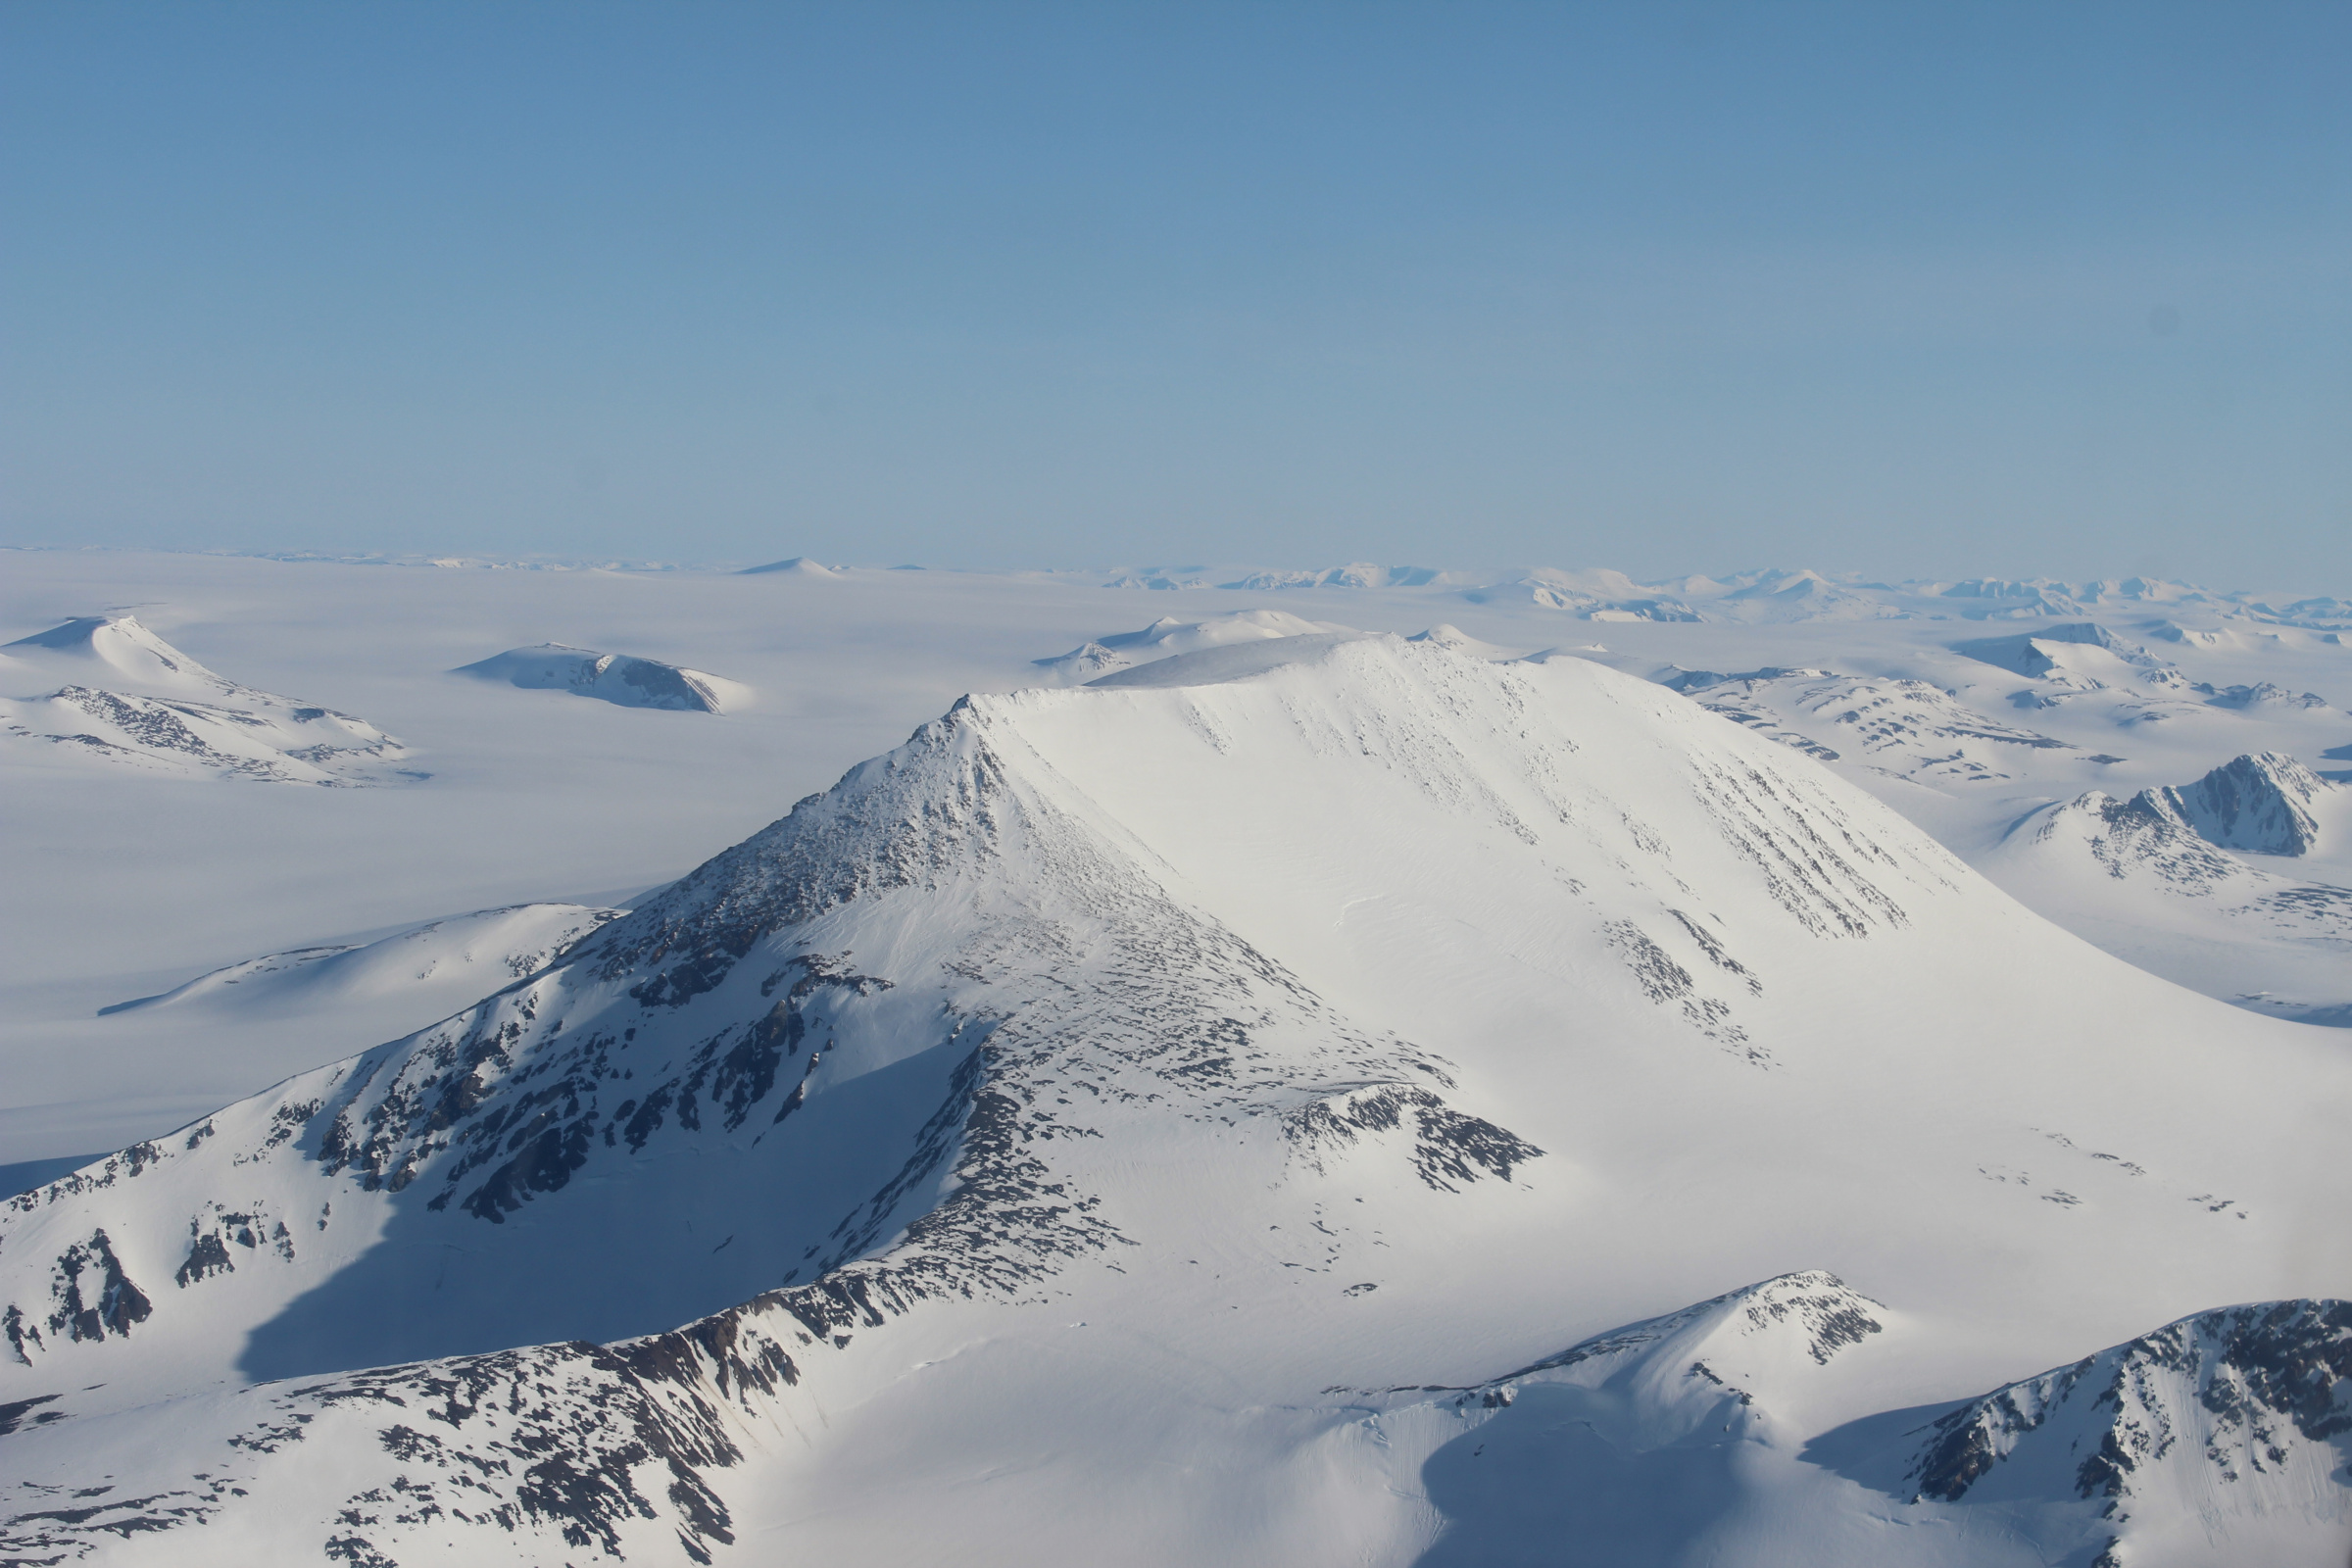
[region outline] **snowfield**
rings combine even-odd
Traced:
[[[2352,1109],[2352,1033],[2297,1020],[2350,1003],[2352,792],[2327,777],[2347,666],[2327,606],[2231,600],[2161,583],[1857,586],[1800,572],[1640,585],[1607,573],[1457,574],[1390,567],[1263,576],[1156,566],[1081,581],[813,567],[732,575],[513,571],[25,554],[0,604],[37,638],[139,593],[152,630],[79,632],[125,691],[182,653],[382,716],[432,777],[396,790],[252,790],[234,769],[157,771],[24,735],[9,747],[13,1037],[3,1149],[23,1161],[119,1147],[0,1209],[0,1561],[863,1562],[2341,1565],[2352,1545],[2352,1176],[2335,1152]],[[680,712],[450,679],[454,652],[563,638],[739,677],[760,701]]]

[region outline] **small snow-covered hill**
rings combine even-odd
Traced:
[[[1956,1401],[2221,1303],[2352,1295],[2351,1178],[2326,1152],[2352,1103],[2352,1067],[2331,1037],[2204,1003],[2109,959],[2023,910],[1892,812],[1816,764],[1657,687],[1578,659],[1498,662],[1437,642],[1322,632],[1226,643],[1116,672],[1091,686],[976,696],[532,973],[430,1029],[307,1073],[0,1208],[0,1380],[16,1555],[129,1562],[835,1558],[972,1562],[1439,1562],[1487,1505],[1464,1390],[1545,1488],[1544,1456],[1625,1452],[1642,1480],[1691,1488],[1690,1517],[1771,1516],[1779,1536],[1719,1560],[1859,1561],[1852,1540],[1886,1542],[1886,1494],[1802,1457],[1805,1445],[1877,1414]],[[2345,1490],[2328,1477],[2281,1538],[2317,1553]],[[2026,1560],[1950,1554],[1932,1530],[1877,1561]],[[2187,1528],[2153,1492],[2134,1504],[2134,1529]],[[1398,1422],[1433,1439],[1400,1479]]]
[[[1556,1563],[1631,1568],[1692,1562],[1804,1562],[1822,1568],[1894,1568],[1898,1565],[2207,1564],[2245,1562],[2333,1568],[2352,1538],[2352,1301],[2276,1301],[2205,1312],[1952,1406],[1854,1412],[1824,1431],[1824,1411],[1867,1404],[1866,1391],[1918,1331],[1915,1323],[1823,1272],[1769,1280],[1653,1320],[1616,1329],[1472,1388],[1364,1391],[1368,1419],[1399,1492],[1424,1498],[1444,1522],[1419,1568]]]
[[[714,712],[741,706],[750,696],[749,688],[708,673],[656,661],[551,644],[511,650],[461,667],[454,672],[525,689],[565,691],[624,707]]]
[[[839,569],[819,563],[806,557],[795,557],[743,568],[739,575],[786,574],[831,580],[843,575]]]
[[[355,716],[241,685],[205,668],[129,615],[78,617],[0,649],[0,672],[12,689],[0,703],[0,732],[13,741],[47,748],[59,756],[181,776],[346,786],[411,781],[425,775],[393,765],[409,755],[401,743]]]

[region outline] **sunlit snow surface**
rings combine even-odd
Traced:
[[[2351,877],[2340,607],[2231,604],[2159,584],[1864,589],[1800,573],[1641,586],[1607,573],[1446,574],[1373,567],[1152,593],[1078,579],[813,568],[744,575],[507,571],[21,553],[0,599],[11,637],[129,613],[174,662],[381,723],[426,779],[395,789],[283,789],[220,771],[159,771],[28,735],[0,746],[11,799],[6,1159],[135,1147],[12,1204],[0,1223],[9,1555],[43,1560],[1152,1562],[2329,1563],[2351,1548],[2352,1250],[2339,1132],[2352,1108],[2352,1035],[2213,1004],[2110,958],[2010,901],[1964,859],[2107,947],[2216,994],[2322,1011],[2348,948],[2331,892]],[[547,643],[728,673],[758,699],[714,713],[589,703],[447,672]],[[8,699],[58,689],[10,649]],[[1250,580],[1146,568],[1128,581]]]

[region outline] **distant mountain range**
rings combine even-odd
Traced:
[[[1722,577],[1687,576],[1644,584],[1614,570],[1531,567],[1498,576],[1430,567],[1353,564],[1320,570],[1259,570],[1228,578],[1197,568],[1139,567],[1115,572],[1103,582],[1107,587],[1174,591],[1213,588],[1235,591],[1304,590],[1413,591],[1474,603],[1524,602],[1592,620],[1719,621],[1740,623],[1902,618],[2015,620],[2079,617],[2108,610],[2161,615],[2167,609],[2195,608],[2261,624],[2334,633],[2352,630],[2352,602],[2321,596],[2282,603],[2173,581],[2135,577],[2070,582],[2048,578],[1883,581],[1834,578],[1806,569],[1762,568]]]

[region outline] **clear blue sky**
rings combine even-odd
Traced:
[[[2352,4],[433,4],[17,3],[0,10],[1,540],[185,547],[435,550],[1040,564],[1200,561],[1612,564],[1641,573],[1797,564],[1887,574],[2173,572],[2231,586],[2352,592]]]

